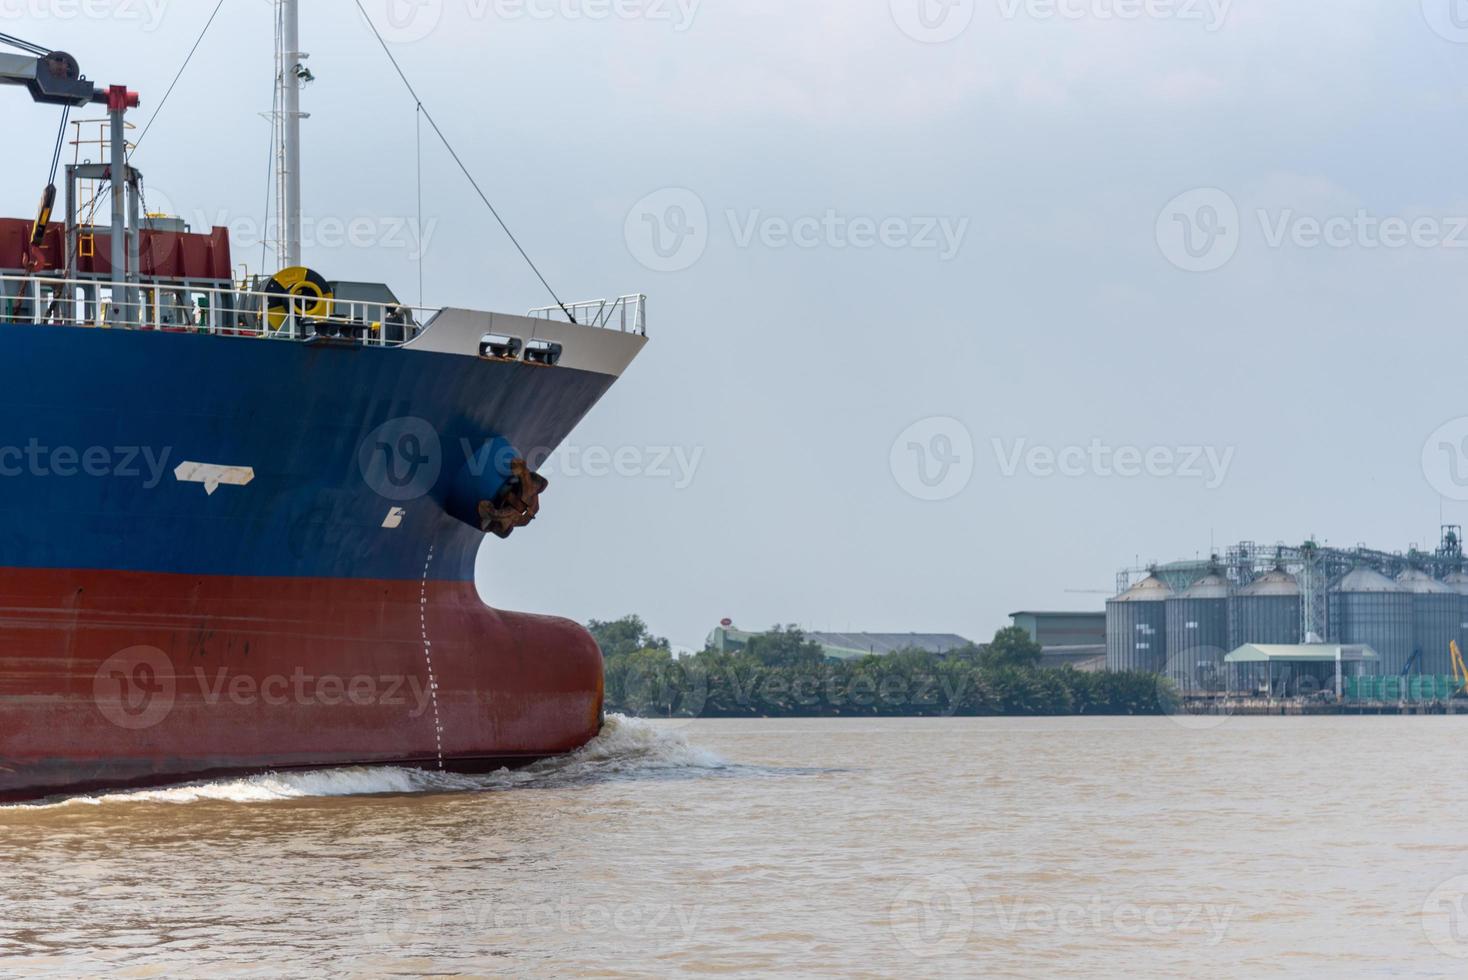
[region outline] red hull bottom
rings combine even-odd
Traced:
[[[105,788],[124,788],[273,770],[362,765],[403,765],[457,771],[483,771],[565,753],[584,745],[599,731],[603,694],[602,660],[594,640],[577,624],[553,618],[498,612],[483,605],[472,583],[242,578],[67,570],[0,569],[0,800],[14,801]]]

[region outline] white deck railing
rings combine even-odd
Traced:
[[[115,286],[110,280],[93,278],[66,279],[57,277],[0,275],[0,326],[7,323],[204,333],[227,336],[248,336],[299,341],[323,337],[350,338],[372,346],[401,346],[426,328],[441,310],[393,303],[335,298],[327,300],[295,299],[242,288],[156,282]],[[568,321],[567,312],[581,325],[646,335],[646,295],[634,294],[610,300],[600,300],[531,310],[530,318]]]
[[[0,275],[0,324],[11,323],[101,328],[156,330],[305,341],[314,337],[345,337],[378,346],[398,346],[412,339],[426,322],[439,311],[420,309],[400,304],[334,298],[320,301],[320,309],[310,300],[286,301],[280,296],[240,288],[148,282],[117,287],[109,280]]]
[[[567,310],[578,324],[606,329],[612,329],[646,335],[646,316],[647,296],[642,294],[633,294],[611,299],[596,300],[569,304],[564,309],[558,305],[543,307],[530,311],[529,316],[533,318],[567,320]]]

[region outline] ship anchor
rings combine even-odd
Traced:
[[[505,487],[493,501],[482,501],[479,505],[480,526],[483,531],[507,540],[514,531],[531,523],[538,515],[540,508],[540,496],[548,487],[549,481],[537,473],[532,472],[524,459],[517,458],[511,464],[511,476]]]

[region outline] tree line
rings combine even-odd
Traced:
[[[676,657],[668,640],[653,635],[640,617],[629,616],[613,621],[587,624],[602,650],[605,662],[607,711],[642,717],[883,717],[1133,715],[1165,713],[1174,692],[1158,674],[1097,672],[1041,668],[1041,647],[1020,627],[1001,628],[989,644],[972,645],[940,655],[916,649],[835,661],[797,627],[785,626],[752,637],[737,651],[720,652],[713,649]]]

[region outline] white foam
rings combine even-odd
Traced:
[[[185,804],[208,801],[250,804],[297,799],[396,794],[487,791],[562,786],[647,775],[727,769],[727,764],[718,755],[690,744],[682,733],[641,720],[612,714],[599,736],[586,746],[570,755],[544,760],[526,768],[476,776],[394,767],[362,767],[261,774],[244,778],[194,783],[165,788],[74,797],[40,807],[118,804]]]

